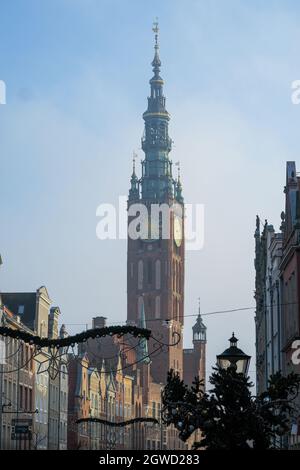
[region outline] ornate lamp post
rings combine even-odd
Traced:
[[[217,356],[217,363],[220,368],[225,369],[231,367],[235,369],[237,373],[242,373],[246,376],[248,374],[248,370],[251,358],[251,356],[246,355],[242,350],[237,347],[237,342],[238,340],[232,332],[232,336],[229,340],[231,346],[221,354]]]

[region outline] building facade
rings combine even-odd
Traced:
[[[3,341],[1,366],[0,385],[0,449],[8,449],[22,450],[32,448],[32,440],[34,413],[34,384],[35,366],[32,356],[32,347],[25,343],[9,337],[5,337]],[[1,325],[9,327],[15,330],[22,330],[29,333],[31,331],[21,322],[19,317],[13,314],[7,307],[2,304],[1,311]],[[14,432],[15,424],[22,423],[28,426],[28,433],[19,435]]]
[[[265,222],[261,233],[260,221],[257,216],[255,235],[255,259],[256,281],[255,295],[256,305],[256,315],[255,319],[256,327],[256,381],[258,393],[262,393],[267,388],[270,375],[282,370],[282,340],[281,307],[280,270],[280,265],[282,257],[282,233],[275,233],[274,227]]]
[[[282,232],[283,236],[282,257],[280,266],[281,286],[282,312],[282,340],[283,362],[283,370],[286,374],[292,371],[296,373],[300,373],[300,365],[293,361],[294,343],[300,339],[300,191],[300,177],[297,175],[295,162],[287,162],[286,171],[286,184],[284,189],[285,197],[285,210],[282,216]],[[300,449],[300,419],[293,423],[292,430],[289,440],[289,447]],[[300,396],[299,395],[296,402],[300,408]]]
[[[255,288],[256,310],[256,356],[257,378],[257,392],[261,393],[267,388],[269,376],[280,370],[286,375],[291,372],[300,373],[300,366],[293,360],[294,346],[300,338],[300,198],[299,194],[300,184],[300,179],[297,174],[295,162],[286,162],[286,184],[284,189],[285,199],[285,210],[281,215],[281,233],[275,233],[273,226],[265,222],[262,228],[258,216],[256,221],[255,240],[255,261],[256,279]],[[296,449],[300,449],[300,421],[298,417],[291,425],[291,431],[287,441],[279,440],[281,445]],[[300,407],[300,396],[296,400],[296,404]]]
[[[51,351],[46,347],[38,351],[31,351],[32,347],[22,341],[5,338],[7,363],[2,366],[7,373],[2,374],[2,403],[6,410],[6,406],[10,405],[7,413],[2,413],[2,445],[6,448],[28,448],[41,450],[50,449],[67,449],[67,419],[68,385],[66,356],[60,350],[60,357],[61,367],[57,370],[53,370],[53,366],[49,367],[51,355]],[[58,327],[59,307],[50,308],[51,300],[46,289],[43,285],[36,292],[22,293],[1,293],[3,308],[2,322],[6,322],[10,327],[21,329],[31,334],[35,334],[42,337],[57,338],[59,334]],[[13,420],[20,422],[32,422],[29,440],[27,435],[13,437],[12,426]],[[62,328],[61,336],[67,333]],[[17,439],[17,443],[11,442]]]

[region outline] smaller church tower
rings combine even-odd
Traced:
[[[205,382],[206,366],[206,332],[207,328],[204,324],[201,316],[200,307],[200,298],[199,301],[198,314],[196,322],[192,328],[193,334],[193,348],[183,350],[184,368],[183,366],[184,373],[183,377],[186,384],[191,385],[195,378],[198,377]]]
[[[200,312],[200,305],[199,307],[199,311],[198,316],[196,322],[192,328],[193,332],[193,343],[194,347],[199,347],[202,343],[206,344],[206,331],[207,329],[203,322]]]

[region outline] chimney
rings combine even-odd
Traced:
[[[59,336],[59,330],[58,326],[59,320],[60,311],[59,307],[52,307],[49,314],[48,319],[48,337],[52,339],[57,339]]]
[[[102,328],[106,327],[106,322],[107,318],[103,316],[97,316],[92,319],[92,328]]]

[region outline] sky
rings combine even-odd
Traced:
[[[300,78],[299,27],[300,3],[295,1],[264,1],[142,0],[2,0],[0,7],[0,79],[6,82],[6,105],[0,105],[0,212],[1,216],[0,247],[3,263],[0,273],[1,291],[33,291],[42,285],[46,286],[54,305],[59,305],[62,312],[61,319],[71,333],[84,329],[93,316],[105,315],[110,323],[126,321],[126,240],[101,241],[96,238],[96,209],[102,203],[116,204],[120,195],[126,196],[128,192],[133,150],[143,159],[140,141],[143,130],[142,114],[146,108],[153,53],[152,20],[158,16],[160,27],[160,51],[168,110],[171,114],[170,135],[174,141],[171,157],[174,162],[180,160],[184,199],[188,203],[203,204],[205,209],[203,249],[186,253],[185,305],[185,346],[191,347],[191,329],[197,313],[198,296],[207,330],[208,374],[215,362],[215,356],[224,350],[233,330],[240,341],[239,346],[252,357],[250,368],[253,378],[255,366],[255,346],[254,309],[211,315],[205,313],[254,306],[254,235],[256,213],[278,228],[284,204],[285,164],[289,160],[299,161],[299,141],[300,107],[291,103],[291,83]]]

